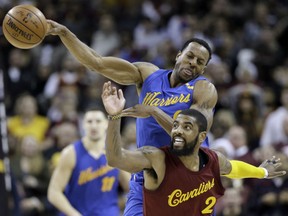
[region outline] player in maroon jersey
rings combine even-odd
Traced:
[[[143,207],[144,215],[191,215],[195,216],[202,215],[212,215],[217,199],[223,195],[225,190],[221,182],[220,175],[232,178],[272,178],[284,175],[286,171],[276,171],[281,164],[279,159],[273,158],[266,160],[258,167],[239,161],[229,160],[219,153],[206,148],[200,147],[201,143],[206,139],[208,125],[206,117],[199,110],[193,109],[189,109],[181,111],[173,122],[171,134],[172,140],[170,147],[157,148],[150,146],[146,146],[135,151],[123,149],[120,130],[122,111],[125,104],[125,99],[122,91],[111,86],[111,82],[106,82],[103,87],[102,99],[108,115],[109,123],[106,140],[106,148],[107,158],[109,165],[125,170],[132,173],[144,170],[144,199]],[[157,108],[153,115],[157,115]]]

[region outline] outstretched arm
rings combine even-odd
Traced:
[[[272,159],[266,160],[258,167],[256,167],[250,164],[246,163],[242,161],[234,160],[229,160],[222,154],[218,152],[217,151],[218,159],[219,159],[220,173],[223,176],[225,176],[232,179],[253,178],[264,179],[262,178],[271,179],[277,177],[282,176],[286,174],[286,171],[276,171],[279,166],[280,168],[281,164],[279,157],[277,160],[274,155]]]
[[[170,116],[160,109],[158,107],[145,105],[141,104],[138,104],[134,106],[126,109],[122,111],[121,115],[124,116],[129,117],[142,118],[146,118],[152,116],[165,131],[170,135],[172,128],[173,123],[173,119]]]
[[[107,133],[106,138],[106,154],[107,160],[109,165],[126,171],[132,173],[138,172],[144,169],[151,169],[152,167],[150,160],[143,154],[143,149],[139,149],[134,151],[127,150],[121,147],[123,146],[120,133],[121,119],[121,112],[124,107],[125,103],[125,99],[121,88],[118,92],[116,88],[111,86],[111,82],[106,82],[103,87],[102,99],[106,110],[109,115],[108,118],[109,120]]]
[[[210,129],[213,121],[213,110],[217,102],[218,97],[216,89],[213,84],[206,81],[198,81],[195,87],[193,97],[193,103],[190,108],[193,108],[198,110],[205,115],[208,121],[208,130]],[[167,114],[163,111],[157,107],[140,104],[138,104],[133,107],[128,108],[122,111],[122,116],[140,118],[146,118],[152,116],[165,131],[170,135],[172,128],[173,123],[173,119]]]
[[[141,85],[146,77],[151,73],[158,69],[154,64],[143,63],[133,64],[123,59],[114,57],[104,57],[100,56],[97,52],[78,39],[76,35],[71,32],[68,28],[56,22],[51,20],[47,20],[48,28],[47,35],[58,35],[63,43],[73,56],[82,64],[91,70],[97,72],[106,77],[116,82],[124,85],[128,85],[132,84]]]

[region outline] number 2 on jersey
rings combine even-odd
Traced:
[[[203,214],[211,214],[213,212],[213,208],[216,203],[216,198],[213,196],[208,197],[205,202],[205,204],[208,206],[200,212]]]

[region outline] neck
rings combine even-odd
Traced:
[[[192,78],[188,81],[181,80],[178,76],[177,78],[174,71],[174,69],[171,74],[168,77],[170,84],[171,88],[177,87],[183,85],[187,83],[191,80],[193,80],[200,76],[200,74]]]
[[[179,157],[182,162],[185,166],[187,168],[192,171],[199,171],[199,162],[200,164],[199,157],[199,149],[195,149],[193,153],[194,154],[192,154],[188,156],[181,156]]]
[[[26,115],[28,116],[21,116],[21,120],[23,124],[28,124],[32,121],[34,116]]]
[[[85,135],[82,139],[82,141],[86,149],[90,152],[90,151],[94,153],[102,153],[105,149],[105,137],[101,138],[97,140],[92,140],[90,139],[86,136]]]
[[[169,75],[168,78],[170,83],[170,87],[172,88],[176,87],[180,85],[182,85],[182,84],[179,79],[176,78],[174,74],[175,74],[173,70]]]

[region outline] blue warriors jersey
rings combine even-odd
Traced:
[[[152,106],[156,106],[172,117],[176,111],[187,109],[191,107],[193,100],[193,95],[194,87],[197,81],[202,80],[206,80],[206,77],[200,76],[195,79],[188,82],[184,85],[172,88],[170,86],[169,77],[172,71],[170,70],[164,70],[160,69],[152,74],[145,80],[143,84],[141,93],[139,97],[139,104],[142,104]],[[150,146],[161,147],[165,146],[170,145],[171,141],[170,134],[167,134],[165,130],[159,125],[153,117],[147,118],[137,118],[137,147]],[[207,139],[202,145],[208,147],[208,141]]]
[[[112,216],[110,215],[117,216],[121,214],[118,207],[118,189],[119,181],[118,183],[119,170],[111,167],[107,165],[107,161],[105,155],[101,155],[98,159],[93,158],[88,152],[81,141],[74,142],[74,146],[76,155],[76,163],[69,182],[64,192],[67,198],[73,207],[77,209],[83,216]]]

